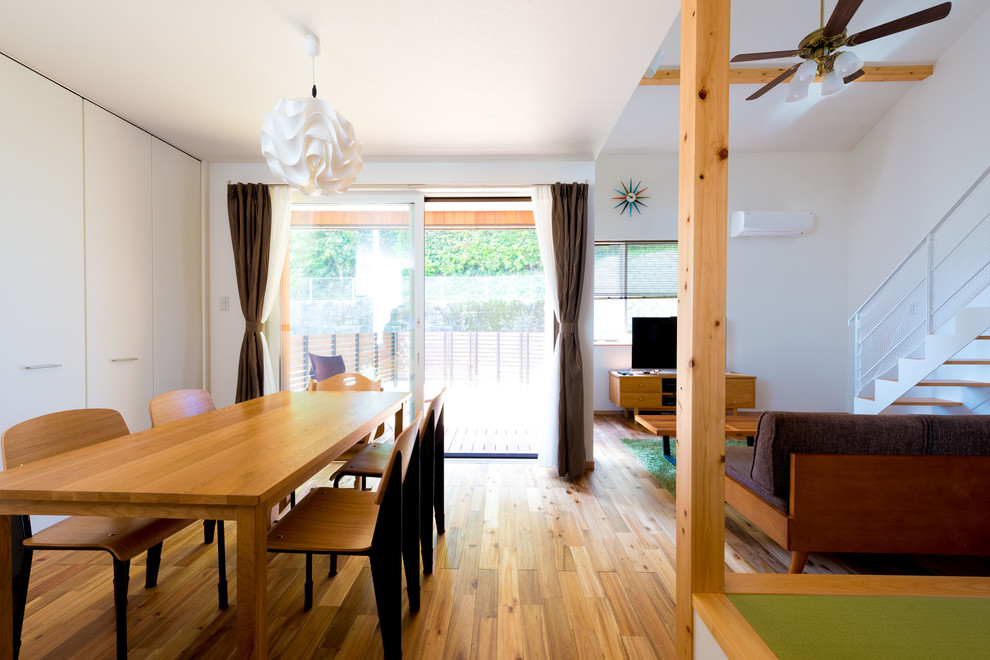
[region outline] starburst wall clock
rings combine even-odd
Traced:
[[[625,182],[620,182],[621,190],[617,188],[612,189],[620,195],[611,199],[620,201],[612,208],[619,208],[620,215],[628,211],[628,214],[631,218],[634,208],[637,214],[641,214],[641,207],[647,206],[642,200],[650,198],[643,195],[647,188],[641,188],[642,182],[640,181],[634,186],[631,178],[628,184],[628,187]]]

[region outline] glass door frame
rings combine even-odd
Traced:
[[[424,351],[425,279],[424,273],[425,265],[424,239],[425,219],[424,194],[418,191],[374,192],[353,191],[330,197],[313,198],[294,191],[292,198],[292,210],[300,208],[318,209],[335,206],[387,205],[408,204],[410,209],[410,248],[412,252],[412,269],[410,274],[413,323],[410,329],[412,334],[412,359],[413,389],[412,393],[413,407],[410,417],[424,408],[424,379],[423,356]],[[273,363],[277,363],[275,356],[277,350],[279,362],[281,358],[281,339],[273,347]],[[278,327],[284,327],[281,318]]]

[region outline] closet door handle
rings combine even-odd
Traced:
[[[26,370],[38,370],[43,369],[58,368],[64,366],[59,363],[52,363],[50,364],[46,364],[30,365],[23,367]]]
[[[136,361],[140,358],[136,357],[127,357],[125,358],[115,358],[111,360],[114,363]]]

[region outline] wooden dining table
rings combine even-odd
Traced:
[[[236,621],[238,657],[267,658],[267,536],[271,508],[381,423],[393,417],[396,436],[403,428],[403,409],[411,395],[403,392],[280,392],[21,466],[11,466],[0,473],[0,657],[12,658],[11,514],[84,515],[236,520]]]

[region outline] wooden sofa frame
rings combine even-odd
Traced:
[[[809,552],[846,552],[979,555],[990,554],[990,456],[803,454],[791,454],[790,473],[789,514],[783,513],[726,474],[725,500],[786,550],[792,551],[789,573],[802,573]]]

